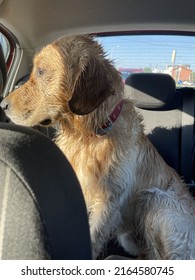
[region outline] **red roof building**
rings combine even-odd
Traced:
[[[176,81],[182,81],[182,82],[186,81],[190,81],[192,70],[188,67],[186,67],[182,65],[178,66],[175,66],[172,71],[172,76],[175,80]]]

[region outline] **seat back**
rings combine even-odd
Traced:
[[[4,123],[0,123],[0,234],[0,259],[91,259],[91,251],[88,218],[82,192],[76,177],[70,165],[61,152],[52,141],[40,133],[30,129]]]
[[[127,78],[125,87],[127,96],[135,100],[135,105],[143,116],[144,117],[145,131],[151,141],[158,150],[161,155],[167,163],[169,165],[188,181],[188,178],[182,168],[182,132],[183,126],[182,122],[183,118],[183,96],[184,92],[175,90],[175,82],[171,76],[167,74],[153,73],[134,73]],[[186,169],[191,169],[192,161],[190,160]]]

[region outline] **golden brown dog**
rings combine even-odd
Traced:
[[[182,181],[173,169],[167,165],[147,138],[144,133],[141,116],[136,112],[132,101],[124,99],[124,90],[120,75],[107,59],[100,45],[94,40],[87,36],[77,35],[64,37],[45,47],[35,56],[33,69],[29,81],[4,99],[1,106],[13,122],[26,126],[58,124],[59,129],[56,140],[57,144],[69,160],[78,176],[84,195],[89,215],[89,220],[93,253],[94,259],[98,256],[111,234],[115,233],[120,243],[130,254],[151,259],[195,259],[195,204]]]

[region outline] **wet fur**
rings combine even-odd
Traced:
[[[120,100],[124,99],[124,90],[120,75],[107,59],[101,47],[91,38],[87,36],[78,35],[64,37],[45,47],[35,56],[33,69],[29,81],[11,94],[5,99],[9,106],[6,113],[15,123],[28,126],[43,124],[43,120],[50,120],[52,124],[57,124],[58,128],[56,143],[70,161],[77,175],[81,185],[88,210],[93,254],[94,259],[98,256],[109,239],[110,235],[114,233],[125,250],[132,255],[148,259],[195,259],[195,204],[186,187],[176,172],[167,165],[145,135],[141,116],[137,113],[131,100],[125,99],[122,112],[110,132],[103,136],[98,136],[95,132],[97,127],[102,125]]]

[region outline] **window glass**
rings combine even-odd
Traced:
[[[6,61],[7,61],[8,58],[10,53],[10,45],[6,37],[0,32],[0,43],[2,47],[4,56]]]
[[[134,72],[144,72],[167,73],[174,78],[177,87],[188,86],[195,87],[195,37],[191,36],[165,35],[119,35],[115,36],[99,36],[97,39],[102,45],[106,52],[109,59],[113,60],[115,67],[121,72],[123,81],[127,78],[127,76]]]

